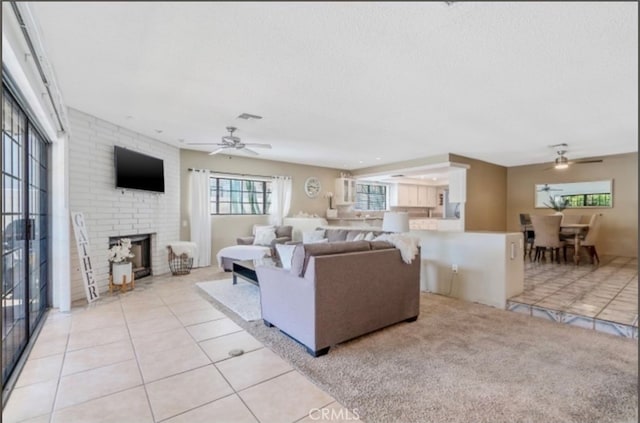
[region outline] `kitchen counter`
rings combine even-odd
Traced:
[[[327,218],[328,221],[356,221],[375,220],[381,220],[384,218],[380,217],[340,217],[336,218]]]
[[[460,219],[450,218],[422,218],[420,219],[410,219],[409,224],[411,230],[426,230],[449,231],[464,231],[463,223]]]
[[[357,221],[378,220],[383,220],[383,217],[378,217],[374,216],[372,217],[347,217],[327,218],[326,221]],[[417,220],[460,220],[459,218],[449,217],[429,217],[425,216],[415,217],[410,216],[409,219],[410,221]]]
[[[324,226],[320,226],[321,229],[327,229],[348,230],[352,230],[373,231],[381,231],[381,227],[380,226],[354,225],[326,225]]]
[[[375,228],[380,229],[382,225],[382,217],[346,217],[342,218],[338,217],[339,218],[328,218],[327,220],[330,226],[333,227],[343,226],[348,227],[355,229],[360,226],[367,228]]]

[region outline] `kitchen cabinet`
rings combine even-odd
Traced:
[[[406,185],[406,204],[409,206],[414,207],[418,206],[418,186],[414,185]]]
[[[462,203],[466,202],[466,169],[461,169],[451,170],[449,173],[449,203]]]
[[[437,197],[436,188],[422,185],[396,184],[391,187],[390,194],[390,206],[395,207],[437,207]]]
[[[437,191],[435,187],[427,186],[418,186],[418,192],[417,205],[420,207],[424,207],[433,208],[437,207]]]
[[[417,206],[417,186],[404,184],[396,184],[391,187],[390,205],[396,207],[413,207]]]
[[[335,182],[335,194],[334,199],[336,205],[348,205],[355,204],[356,200],[356,180],[351,178],[337,178]]]

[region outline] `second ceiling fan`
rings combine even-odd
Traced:
[[[555,169],[561,170],[568,168],[570,165],[577,164],[600,163],[604,161],[601,159],[580,160],[574,161],[570,161],[565,155],[568,148],[568,144],[564,143],[554,145],[548,147],[552,148],[557,149],[558,156],[554,162],[554,166],[553,166],[544,170]]]
[[[232,135],[238,128],[230,126],[226,128],[230,135],[223,136],[220,143],[187,143],[191,145],[210,145],[212,144],[218,146],[215,150],[211,151],[208,155],[214,155],[228,149],[238,150],[253,155],[259,155],[259,153],[246,147],[271,149],[273,147],[269,144],[257,143],[243,143],[239,137]]]

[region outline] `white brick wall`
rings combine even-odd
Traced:
[[[108,262],[106,255],[109,237],[152,233],[152,274],[161,274],[169,272],[166,247],[169,242],[179,240],[180,202],[180,158],[179,149],[159,141],[120,127],[74,109],[68,109],[72,135],[69,144],[69,183],[70,199],[69,210],[73,212],[83,212],[90,238],[92,264],[100,291],[108,291]],[[114,144],[164,160],[165,194],[133,190],[115,189]],[[80,271],[74,235],[71,230],[71,301],[85,298],[84,287]]]

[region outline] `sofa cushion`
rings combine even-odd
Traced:
[[[324,228],[319,230],[310,231],[306,232],[303,232],[302,236],[303,240],[302,238],[303,243],[310,243],[318,241],[325,238],[325,232]]]
[[[354,241],[357,236],[363,232],[360,230],[349,230],[346,237],[346,241]]]
[[[326,237],[329,241],[330,242],[341,241],[345,241],[347,236],[348,230],[340,229],[327,229],[326,232]]]
[[[297,244],[293,254],[291,268],[291,272],[296,275],[303,276],[310,257],[362,251],[369,251],[371,247],[368,241],[349,242],[345,241],[338,241],[334,242],[313,244]]]
[[[386,241],[370,241],[369,243],[372,251],[373,250],[388,249],[395,248],[394,245]]]
[[[305,244],[315,244],[324,243],[328,243],[328,239],[324,238],[322,238],[320,239],[308,242]]]
[[[275,233],[277,238],[287,237],[290,238],[292,237],[292,231],[293,227],[289,225],[285,225],[287,226],[277,226],[275,229]]]

